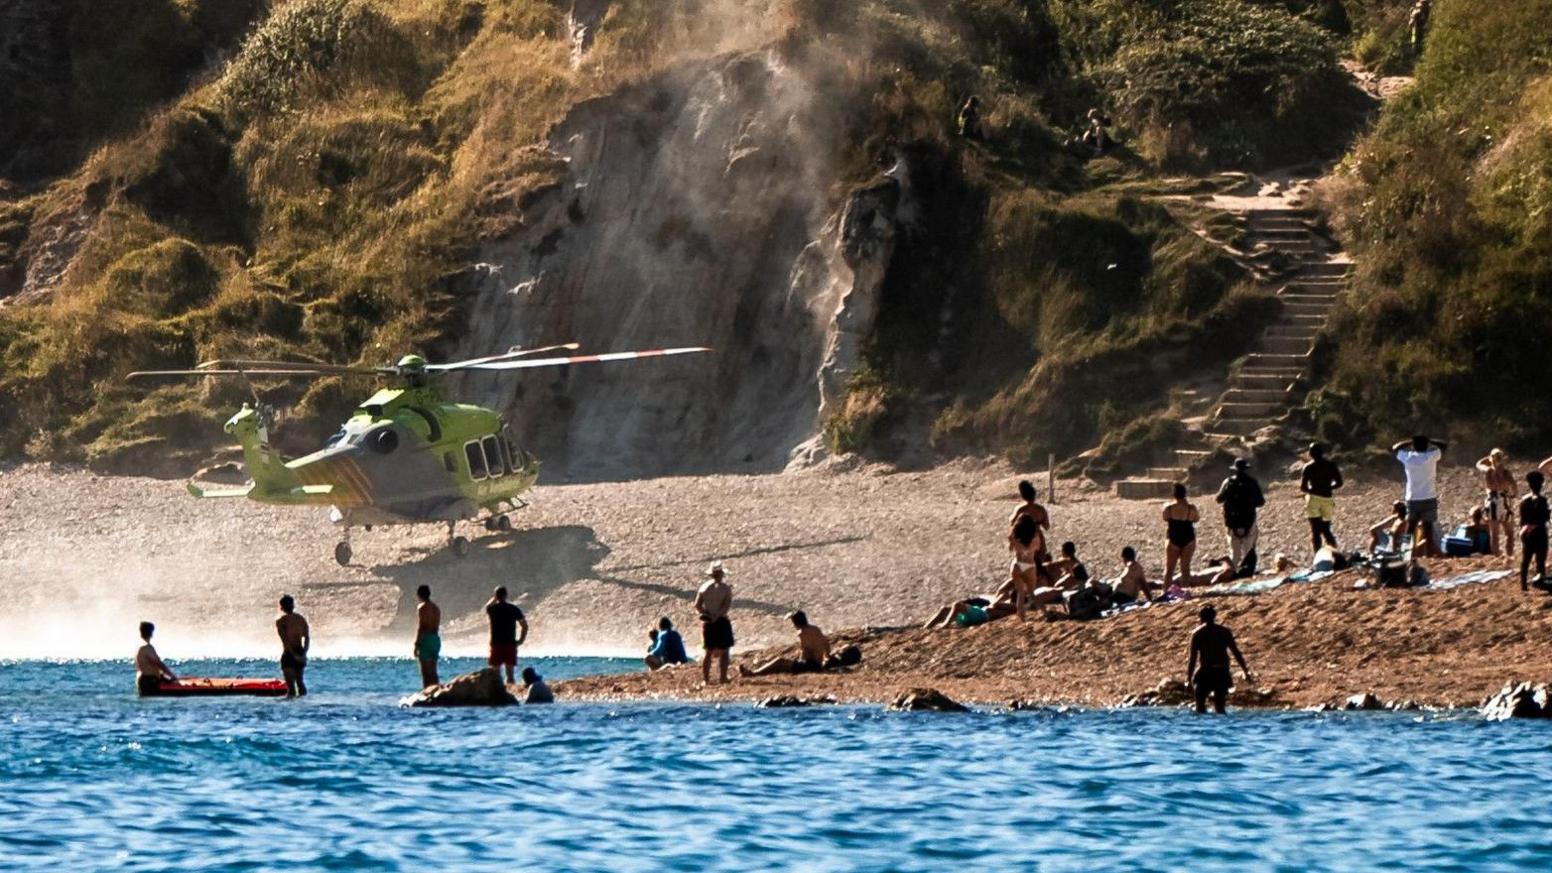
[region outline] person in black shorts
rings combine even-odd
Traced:
[[[1188,682],[1194,694],[1196,713],[1205,713],[1207,697],[1211,694],[1215,712],[1221,714],[1225,712],[1228,693],[1232,684],[1230,654],[1236,659],[1248,684],[1254,681],[1230,629],[1216,623],[1216,609],[1207,605],[1198,612],[1202,623],[1191,635],[1187,668]]]
[[[729,614],[733,599],[732,586],[725,580],[726,572],[722,562],[716,561],[711,564],[706,573],[708,580],[697,590],[693,603],[702,623],[703,657],[703,683],[710,684],[711,665],[714,660],[719,662],[719,680],[725,684],[728,680],[728,674],[730,651],[735,642]]]
[[[1536,562],[1537,572],[1536,587],[1550,590],[1545,579],[1545,570],[1548,547],[1549,504],[1546,497],[1541,494],[1545,476],[1537,469],[1526,474],[1525,479],[1531,493],[1526,495],[1519,504],[1520,534],[1522,548],[1520,574],[1522,591],[1529,591],[1528,569],[1532,560]]]

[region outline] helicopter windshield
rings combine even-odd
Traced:
[[[347,436],[347,431],[343,427],[323,442],[323,448],[331,448],[343,442]]]

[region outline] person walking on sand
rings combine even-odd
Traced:
[[[1215,712],[1222,715],[1226,710],[1226,701],[1232,682],[1230,655],[1238,662],[1247,684],[1253,683],[1253,678],[1232,633],[1227,627],[1217,624],[1215,607],[1207,606],[1198,611],[1201,623],[1191,634],[1188,657],[1187,680],[1193,692],[1197,714],[1205,714],[1208,695],[1212,697]]]
[[[417,589],[417,630],[413,645],[413,654],[419,665],[423,687],[439,686],[438,664],[441,645],[439,630],[441,615],[440,607],[432,601],[430,586],[422,584]]]
[[[1308,446],[1307,453],[1310,459],[1301,470],[1300,490],[1305,496],[1305,512],[1311,532],[1312,556],[1320,551],[1323,543],[1334,550],[1339,547],[1332,527],[1335,516],[1335,491],[1344,485],[1343,477],[1338,467],[1326,457],[1325,447],[1316,441]]]
[[[1266,504],[1263,492],[1258,481],[1248,472],[1249,461],[1241,458],[1234,461],[1229,475],[1221,484],[1215,500],[1222,506],[1230,553],[1230,563],[1236,574],[1253,575],[1255,571],[1258,535],[1257,510]]]
[[[165,664],[159,656],[151,642],[155,627],[153,623],[147,621],[139,623],[139,633],[143,643],[136,652],[135,663],[137,678],[137,693],[141,696],[153,696],[158,695],[162,681],[177,682],[177,677]]]
[[[1539,470],[1533,470],[1526,475],[1526,483],[1530,491],[1520,502],[1519,508],[1521,547],[1520,579],[1522,591],[1529,591],[1528,569],[1533,559],[1537,567],[1536,587],[1546,589],[1545,570],[1548,545],[1549,506],[1546,497],[1541,494],[1545,478]]]
[[[666,666],[688,663],[689,659],[680,633],[674,629],[670,617],[664,616],[659,619],[658,627],[653,631],[653,644],[644,660],[649,671],[655,671]]]
[[[309,626],[304,616],[296,612],[294,599],[288,594],[283,594],[278,602],[280,614],[274,623],[283,648],[279,664],[287,687],[287,698],[304,697],[307,693],[304,676],[311,639]]]
[[[735,642],[729,615],[733,598],[732,586],[725,580],[726,572],[721,561],[713,561],[706,573],[708,580],[698,590],[692,603],[702,622],[702,639],[704,654],[702,663],[704,684],[710,685],[710,670],[713,659],[719,662],[719,681],[725,684],[728,680],[730,651]]]
[[[515,684],[514,674],[518,658],[519,648],[526,640],[529,630],[525,615],[519,607],[508,601],[508,589],[502,586],[495,588],[492,597],[485,606],[490,629],[488,666],[504,670],[506,684]]]
[[[1418,434],[1410,440],[1401,441],[1392,446],[1392,451],[1405,470],[1406,482],[1404,497],[1408,505],[1408,519],[1414,530],[1421,530],[1421,542],[1424,557],[1437,557],[1441,553],[1436,535],[1438,516],[1437,465],[1448,444]]]
[[[1485,507],[1492,554],[1514,556],[1515,525],[1513,504],[1518,495],[1514,474],[1507,465],[1506,455],[1502,449],[1493,448],[1488,455],[1477,462],[1476,469],[1483,474],[1486,493]]]
[[[1182,579],[1189,580],[1191,576],[1191,561],[1196,545],[1195,525],[1199,520],[1199,513],[1196,507],[1187,500],[1187,490],[1184,484],[1176,483],[1173,488],[1173,500],[1163,506],[1162,516],[1167,525],[1166,570],[1164,581],[1166,587],[1174,581],[1176,565],[1180,565]]]

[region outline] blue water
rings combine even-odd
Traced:
[[[961,870],[1471,870],[1545,870],[1552,862],[1544,775],[1552,765],[1552,726],[1534,723],[1487,724],[1471,716],[1236,714],[1215,720],[1172,711],[890,714],[873,707],[779,710],[663,704],[575,704],[490,711],[421,711],[394,706],[416,676],[407,660],[314,661],[307,700],[137,700],[124,664],[7,663],[0,671],[0,870]],[[549,678],[633,667],[628,663],[577,659],[538,662]],[[268,662],[210,662],[181,665],[191,674],[268,674]]]

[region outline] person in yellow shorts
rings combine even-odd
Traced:
[[[1319,552],[1323,544],[1337,549],[1337,542],[1332,527],[1335,516],[1335,491],[1343,486],[1344,480],[1338,467],[1326,457],[1325,447],[1318,442],[1309,445],[1307,452],[1310,459],[1302,469],[1300,491],[1306,495],[1306,515],[1311,531],[1312,554]]]

